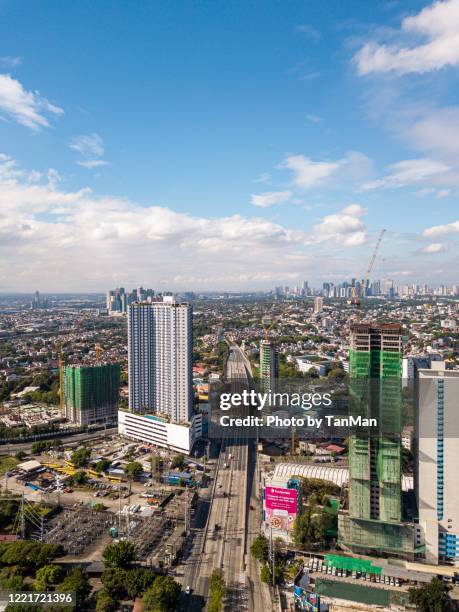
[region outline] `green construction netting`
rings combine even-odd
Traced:
[[[325,558],[324,563],[329,566],[358,572],[375,574],[380,575],[382,572],[382,568],[373,565],[371,561],[356,558],[340,556],[341,555],[326,555]]]

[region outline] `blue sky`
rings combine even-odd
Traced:
[[[416,1],[288,1],[114,2],[40,3],[0,0],[0,290],[104,290],[117,284],[176,289],[261,289],[308,280],[314,285],[363,275],[379,230],[387,229],[374,276],[392,278],[397,282],[457,283],[459,110],[457,92],[459,57],[459,0],[432,3]]]

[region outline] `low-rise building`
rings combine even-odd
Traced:
[[[118,434],[140,441],[157,446],[188,454],[190,453],[195,442],[202,437],[202,414],[193,415],[190,422],[180,423],[176,423],[172,422],[166,417],[154,414],[139,414],[127,411],[118,411]]]

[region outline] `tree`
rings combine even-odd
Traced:
[[[126,569],[131,565],[135,557],[135,551],[134,546],[131,542],[121,541],[120,542],[113,544],[107,546],[103,553],[103,557],[106,567]]]
[[[72,453],[71,458],[71,462],[77,467],[85,467],[89,460],[91,454],[90,450],[85,447],[83,447]]]
[[[303,549],[314,546],[322,546],[325,539],[327,529],[331,527],[333,519],[329,514],[324,512],[317,506],[313,503],[309,503],[303,510],[303,511],[297,518],[294,523],[292,536],[296,545]]]
[[[213,572],[210,578],[208,607],[207,608],[208,612],[221,612],[223,605],[223,599],[225,595],[226,591],[226,587],[222,571],[216,568]]]
[[[109,469],[111,465],[111,461],[107,459],[101,459],[101,460],[97,462],[95,466],[95,470],[98,472],[105,472]]]
[[[101,579],[105,589],[113,599],[117,600],[125,598],[127,596],[126,587],[125,589],[126,577],[127,571],[122,569],[106,569],[103,573]]]
[[[65,554],[65,550],[62,545],[52,544],[45,544],[37,542],[23,540],[21,541],[0,543],[0,566],[19,566],[25,569],[34,570],[50,563],[56,558]]]
[[[118,609],[118,605],[115,599],[113,599],[106,589],[102,589],[97,592],[96,599],[96,612],[114,612]]]
[[[45,592],[50,584],[55,584],[61,581],[63,577],[63,571],[61,565],[46,565],[41,568],[37,570],[35,577],[34,587],[36,591],[40,591]]]
[[[23,591],[23,581],[22,568],[15,566],[10,567],[6,567],[0,570],[0,588],[13,591]]]
[[[430,582],[419,587],[413,587],[409,589],[410,602],[414,604],[419,612],[446,612],[452,609],[452,601],[449,594],[451,587],[443,582],[440,578],[434,577]]]
[[[184,460],[185,458],[183,454],[179,454],[174,456],[171,462],[171,468],[173,469],[182,468],[184,465]]]
[[[252,556],[260,562],[266,562],[268,559],[269,548],[269,544],[267,539],[264,535],[260,534],[254,540],[252,544],[250,549]]]
[[[96,503],[92,506],[92,510],[96,512],[102,512],[106,510],[106,506],[103,503],[99,502],[100,503]]]
[[[130,570],[125,573],[125,588],[128,596],[132,599],[134,599],[139,596],[152,586],[156,577],[155,573],[151,569],[141,568],[135,568]]]
[[[266,564],[264,564],[261,569],[260,572],[260,577],[261,581],[267,584],[271,584],[271,572],[269,566]]]
[[[141,464],[140,463],[136,461],[131,461],[133,462],[128,463],[126,467],[125,468],[125,474],[130,478],[134,480],[138,479],[142,473],[143,472],[143,468]]]
[[[82,568],[78,567],[70,571],[69,573],[60,584],[57,589],[58,592],[74,592],[76,595],[76,603],[75,610],[84,610],[88,608],[88,598],[91,591],[91,588],[88,581],[87,575]]]
[[[180,592],[180,585],[169,576],[157,576],[154,581],[152,586],[144,593],[142,600],[144,612],[171,612],[177,609],[177,604]]]
[[[71,478],[73,483],[77,485],[83,485],[87,482],[88,478],[86,473],[85,471],[81,471],[74,474]]]

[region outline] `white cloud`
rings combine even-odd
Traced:
[[[69,145],[70,148],[80,153],[85,159],[81,161],[77,161],[76,163],[81,166],[89,169],[93,169],[99,167],[109,165],[107,161],[100,159],[104,154],[103,139],[96,133],[86,135],[80,135],[72,138]]]
[[[198,275],[202,277],[217,277],[221,287],[227,286],[225,279],[247,275],[247,252],[257,261],[247,278],[287,274],[284,255],[297,249],[306,249],[307,233],[298,229],[290,229],[262,218],[233,215],[219,218],[193,216],[155,205],[144,207],[126,199],[113,197],[97,197],[88,189],[68,193],[61,188],[55,171],[50,173],[37,183],[37,175],[20,170],[11,158],[1,155],[0,164],[0,289],[23,290],[35,285],[37,277],[48,289],[73,290],[80,288],[103,289],[110,285],[114,276],[125,273],[134,285],[138,278],[149,278],[152,285],[163,279],[171,279],[179,274],[186,278]]]
[[[387,73],[392,72],[401,75],[409,73],[423,73],[440,69],[447,66],[459,66],[459,0],[447,0],[443,2],[436,2],[424,8],[417,15],[406,17],[402,22],[399,34],[401,40],[399,44],[382,44],[372,41],[365,44],[354,57],[360,76],[375,72]],[[413,38],[418,41],[409,44]]]
[[[445,251],[446,250],[443,244],[441,243],[432,243],[425,247],[420,250],[423,253],[430,254],[434,254]]]
[[[287,191],[270,192],[266,192],[261,194],[255,194],[251,195],[251,203],[255,206],[264,208],[279,204],[285,203],[292,196],[292,192],[287,190]]]
[[[304,34],[311,39],[316,42],[320,40],[321,37],[320,32],[313,27],[307,24],[302,24],[297,27],[298,31]]]
[[[368,238],[366,227],[361,218],[368,212],[358,204],[351,204],[337,213],[325,216],[324,219],[313,227],[312,238],[313,242],[328,242],[332,245],[333,243],[337,242],[346,246],[358,246],[364,243]]]
[[[104,154],[104,150],[102,138],[98,134],[94,133],[89,135],[82,135],[74,137],[71,141],[69,146],[83,155],[88,155],[101,156]]]
[[[362,190],[370,190],[378,188],[398,188],[423,182],[446,174],[450,169],[448,166],[441,162],[428,158],[423,158],[419,159],[411,159],[398,162],[389,166],[389,172],[385,177],[364,183],[360,186]],[[427,195],[425,192],[420,195]]]
[[[65,112],[60,108],[52,104],[44,98],[36,91],[34,92],[25,90],[21,83],[13,78],[8,74],[0,74],[0,115],[11,118],[20,124],[36,131],[44,127],[49,127],[49,122],[45,115],[49,114],[57,116]]]
[[[65,189],[64,182],[55,170],[39,173],[22,169],[9,156],[0,154],[0,291],[31,291],[39,278],[41,291],[102,291],[120,283],[128,287],[145,284],[162,289],[220,289],[224,290],[265,289],[280,284],[292,284],[304,278],[306,269],[311,282],[320,283],[326,278],[341,280],[362,271],[361,253],[355,248],[369,240],[365,220],[366,211],[361,205],[353,203],[315,221],[314,227],[308,227],[307,214],[303,213],[304,224],[289,227],[257,216],[241,215],[214,217],[186,214],[155,204],[142,206],[126,198],[97,195],[87,188],[72,192]],[[425,258],[413,258],[411,241],[403,252],[403,243],[397,252],[394,269],[406,271],[410,265],[412,279],[439,280],[425,265]],[[453,283],[456,269],[452,261],[446,269]],[[440,242],[435,238],[427,242]]]
[[[447,197],[451,195],[451,190],[449,189],[441,189],[443,190],[438,190],[436,193],[436,198],[438,199],[442,199]]]
[[[290,155],[283,160],[279,166],[281,168],[290,170],[294,173],[293,185],[303,189],[308,189],[322,183],[332,175],[340,166],[340,162],[319,162],[313,161],[309,158],[302,155]]]
[[[438,236],[442,235],[455,234],[459,233],[459,221],[455,221],[448,224],[434,226],[427,228],[423,231],[423,236],[428,237]]]
[[[95,159],[91,160],[77,161],[76,164],[89,169],[93,169],[95,168],[104,166],[109,165],[109,162],[104,160],[98,159]]]
[[[21,64],[21,58],[16,56],[2,56],[4,57],[0,57],[0,65],[1,67],[12,68],[16,67]]]
[[[266,173],[262,173],[256,177],[253,181],[255,183],[260,183],[265,184],[269,183],[271,179],[271,175],[270,174],[265,172]]]
[[[428,151],[445,158],[457,159],[459,152],[459,106],[432,110],[425,113],[423,117],[412,124],[406,131],[406,135],[410,143],[417,148],[424,151]]]
[[[307,114],[306,117],[307,120],[312,123],[320,123],[322,122],[322,118],[320,116],[313,114]]]

